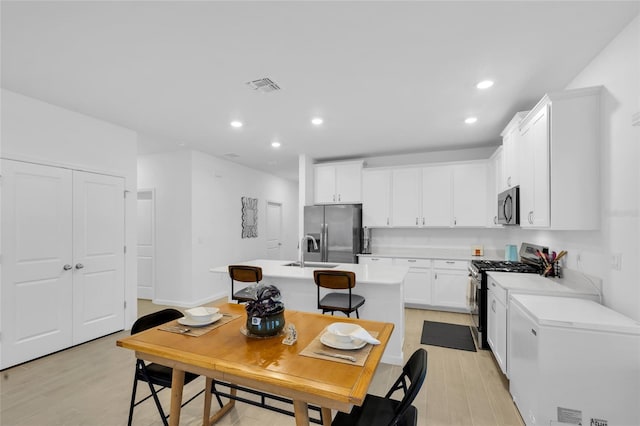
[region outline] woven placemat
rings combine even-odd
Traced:
[[[299,353],[299,355],[352,365],[360,366],[364,366],[373,345],[367,343],[363,348],[356,350],[342,350],[333,348],[325,345],[320,341],[320,337],[326,332],[326,327],[322,332],[315,337],[312,342]],[[349,360],[326,356],[316,353],[321,352],[349,356],[355,357],[355,362]],[[378,337],[378,332],[368,332],[374,337]]]
[[[196,337],[203,335],[242,316],[238,314],[222,313],[223,317],[220,320],[208,325],[200,327],[184,326],[186,325],[179,324],[177,320],[172,321],[158,328],[159,330]],[[185,329],[190,330],[185,332]]]

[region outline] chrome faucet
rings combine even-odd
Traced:
[[[316,241],[315,238],[310,235],[306,235],[302,237],[300,244],[301,253],[300,260],[300,267],[304,269],[304,254],[306,250],[305,249],[304,244],[306,240],[311,240],[313,243],[314,250],[318,250],[318,246]]]

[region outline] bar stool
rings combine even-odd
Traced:
[[[234,281],[252,283],[256,283],[256,284],[262,280],[262,271],[261,267],[241,265],[229,265],[228,269],[231,280],[231,284],[232,290],[231,289],[232,300],[235,300],[239,303],[249,302],[250,301],[255,300],[255,296],[253,295],[249,286],[242,289],[237,292],[234,291]]]
[[[314,280],[317,286],[317,305],[318,309],[322,309],[322,313],[331,312],[333,316],[334,311],[344,312],[349,318],[351,313],[355,311],[357,318],[359,318],[358,308],[364,304],[365,298],[356,294],[352,294],[352,289],[356,284],[356,277],[354,272],[337,270],[314,270]],[[343,293],[333,292],[326,294],[321,300],[320,295],[320,287],[337,290],[348,290],[348,293]]]

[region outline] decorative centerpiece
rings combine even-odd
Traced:
[[[255,300],[247,303],[246,308],[247,313],[246,328],[249,334],[259,337],[266,337],[278,335],[283,329],[285,324],[284,311],[284,304],[280,301],[281,294],[278,288],[272,285],[259,285],[255,287]]]

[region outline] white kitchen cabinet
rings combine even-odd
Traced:
[[[409,269],[404,282],[404,304],[411,306],[416,305],[420,306],[433,304],[431,295],[432,291],[432,267],[431,260],[427,259],[415,259],[395,258],[393,262],[396,265],[408,267]]]
[[[522,144],[527,160],[523,162],[520,195],[520,223],[522,227],[549,227],[549,201],[550,195],[549,180],[549,141],[548,137],[549,107],[545,106],[538,111],[536,115],[524,124],[521,132]]]
[[[458,227],[482,227],[486,226],[487,184],[487,164],[484,160],[480,162],[466,163],[454,165],[452,168],[453,175],[452,182],[453,207],[452,218],[452,225]]]
[[[600,227],[600,145],[600,98],[601,86],[546,94],[521,122],[522,144],[526,151],[527,161],[523,162],[523,166],[520,184],[520,218],[522,228],[547,228],[555,230],[592,230]]]
[[[391,218],[393,226],[419,226],[421,223],[421,202],[422,198],[421,193],[421,170],[417,168],[403,168],[393,170],[392,175],[392,204],[391,208],[392,212]]]
[[[454,308],[458,310],[468,311],[468,290],[469,286],[468,271],[468,262],[457,260],[433,260],[433,284],[432,301],[434,306],[441,306],[449,308]]]
[[[529,111],[523,111],[515,114],[511,120],[507,125],[501,134],[503,141],[503,162],[502,173],[500,177],[500,191],[505,190],[519,184],[522,152],[519,128],[521,122]]]
[[[2,224],[2,287],[0,291],[2,334],[1,358],[0,369],[24,362],[120,330],[124,329],[124,214],[124,179],[116,177],[18,161],[2,160],[3,177]]]
[[[421,225],[429,227],[448,227],[452,225],[452,199],[454,190],[452,179],[452,166],[447,165],[441,166],[431,166],[422,168],[422,217],[420,221]]]
[[[318,164],[314,166],[314,199],[316,204],[345,203],[358,203],[362,202],[362,161],[355,162],[335,163]]]
[[[393,263],[393,258],[384,257],[368,256],[359,256],[359,261],[358,259],[359,264],[383,264],[392,265]]]
[[[363,169],[362,175],[363,199],[362,218],[363,226],[368,227],[384,227],[390,225],[391,187],[391,170],[386,169],[376,170]]]
[[[487,192],[486,203],[487,219],[486,223],[488,227],[501,227],[502,225],[498,224],[497,207],[497,199],[498,195],[502,190],[503,151],[503,147],[501,145],[490,158],[487,167],[487,185],[486,183]]]
[[[487,324],[487,339],[496,360],[503,373],[507,375],[507,304],[507,291],[497,284],[495,280],[490,277],[488,279],[487,306],[488,311]]]

